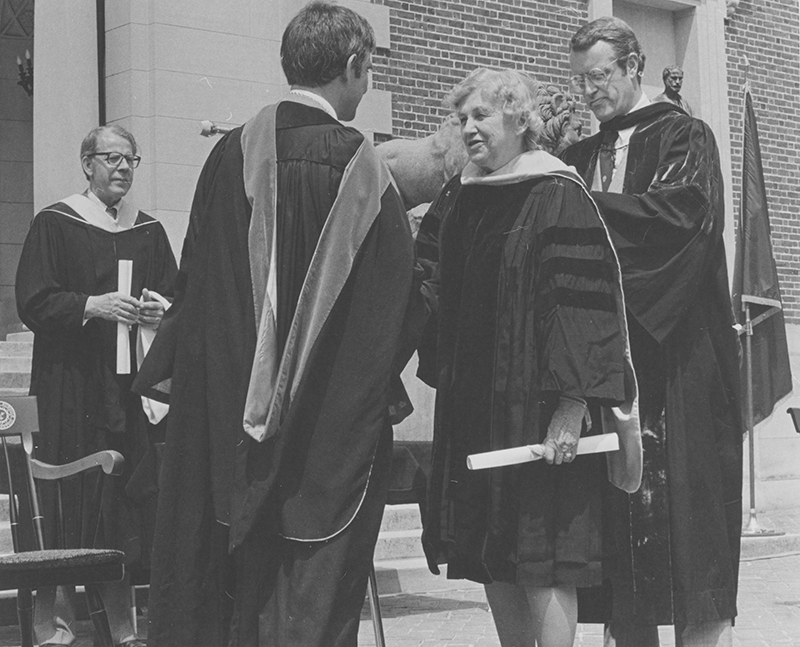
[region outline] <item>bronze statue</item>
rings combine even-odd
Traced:
[[[670,65],[663,69],[662,78],[664,85],[664,92],[655,97],[654,102],[670,102],[682,108],[690,117],[693,113],[689,103],[681,96],[680,91],[682,87],[684,72],[678,65]]]

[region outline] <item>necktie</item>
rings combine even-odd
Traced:
[[[115,207],[107,207],[106,212],[112,219],[116,220],[117,218],[117,208]]]
[[[615,130],[605,130],[598,154],[598,160],[600,172],[602,191],[607,192],[613,177],[615,157],[615,151],[614,147],[618,134]]]

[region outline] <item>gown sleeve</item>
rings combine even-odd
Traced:
[[[534,281],[532,303],[538,352],[539,392],[557,392],[606,405],[617,405],[625,400],[624,366],[626,342],[624,311],[622,304],[619,266],[609,237],[596,208],[586,192],[574,181],[558,181],[550,184],[537,207],[536,234],[533,245]]]
[[[237,130],[227,134],[215,145],[200,174],[191,209],[189,222],[182,249],[180,266],[172,279],[166,281],[166,276],[170,274],[168,260],[164,280],[168,285],[166,296],[172,297],[172,304],[163,317],[152,345],[140,368],[132,387],[134,392],[163,403],[168,403],[171,390],[171,381],[176,351],[179,340],[180,318],[187,286],[187,279],[194,259],[195,244],[200,234],[205,214],[215,186],[215,181],[220,170],[228,147],[238,145],[240,141],[232,136],[241,130]],[[229,166],[225,164],[224,169],[229,171]],[[174,258],[171,265],[174,269]],[[219,183],[225,187],[227,183]]]
[[[58,215],[44,210],[34,218],[23,246],[16,277],[16,302],[20,318],[34,333],[57,334],[68,332],[78,332],[83,324],[84,313],[88,294],[68,290],[64,278],[67,274],[66,263],[69,254],[81,253],[77,245],[67,250],[68,243],[65,232],[60,225]]]
[[[633,168],[626,175],[626,185],[634,190],[625,194],[596,192],[592,194],[610,228],[623,270],[626,300],[628,309],[658,342],[663,341],[681,320],[690,304],[694,302],[702,283],[696,279],[705,273],[722,235],[724,200],[718,152],[713,133],[705,123],[696,119],[677,119],[665,128],[651,153],[657,155],[654,174],[647,185],[641,185]]]

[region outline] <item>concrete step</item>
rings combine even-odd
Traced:
[[[32,358],[29,356],[4,356],[0,352],[0,373],[31,373],[31,368]]]
[[[29,387],[0,387],[0,397],[9,396],[24,396],[29,394]]]
[[[375,561],[388,560],[393,560],[405,558],[418,558],[424,556],[421,541],[421,529],[412,529],[408,530],[401,530],[382,532],[379,535],[375,550],[374,557]]]
[[[35,334],[31,331],[25,331],[23,332],[10,333],[6,335],[6,341],[17,341],[32,342]]]
[[[33,341],[0,341],[0,357],[31,357],[33,350]]]
[[[400,505],[387,505],[384,509],[381,531],[389,531],[419,529],[423,528],[422,527],[419,510],[419,506],[415,504],[402,504]]]
[[[0,555],[12,553],[14,552],[12,535],[11,534],[10,523],[5,515],[4,519],[0,523]]]
[[[410,558],[412,559],[386,560],[375,563],[376,579],[380,595],[403,593],[427,593],[445,590],[483,589],[483,585],[467,580],[448,580],[446,576],[447,569],[446,565],[438,566],[441,572],[438,576],[431,573],[424,558]]]
[[[741,560],[743,561],[762,558],[773,557],[780,555],[795,553],[800,553],[800,534],[788,533],[781,535],[746,536],[742,538]]]
[[[0,372],[0,389],[25,389],[25,393],[30,385],[30,373],[22,372]]]

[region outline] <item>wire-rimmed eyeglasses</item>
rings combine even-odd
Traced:
[[[602,88],[606,87],[615,68],[619,62],[628,58],[631,54],[627,54],[618,58],[602,68],[594,68],[585,73],[573,75],[569,79],[569,87],[570,91],[576,94],[584,94],[586,87],[586,81],[590,82],[595,88]]]

